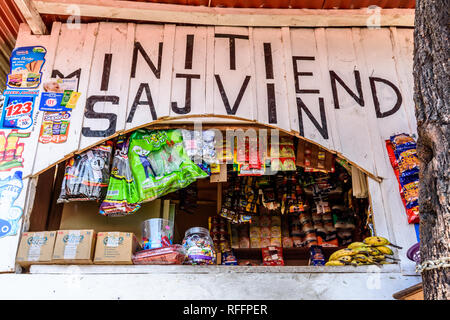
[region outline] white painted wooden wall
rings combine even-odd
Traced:
[[[54,23],[51,36],[32,36],[26,26],[22,25],[16,45],[43,45],[47,50],[43,83],[56,69],[66,76],[80,68],[79,89],[81,97],[73,112],[68,141],[59,145],[37,143],[43,113],[36,106],[34,112],[36,121],[25,148],[24,178],[31,177],[74,154],[119,134],[159,121],[182,117],[207,116],[210,121],[215,115],[228,117],[229,121],[248,120],[272,126],[319,144],[356,164],[371,176],[382,178],[382,183],[369,179],[377,231],[404,247],[400,254],[408,269],[413,268],[404,256],[407,249],[416,242],[413,226],[408,225],[393,171],[389,163],[384,141],[394,134],[403,133],[416,134],[416,121],[414,116],[412,67],[413,29],[382,28],[378,29],[344,28],[286,28],[206,27],[101,22],[81,25],[80,29],[72,29],[59,23]],[[376,88],[380,114],[391,110],[397,100],[396,93],[385,81],[392,83],[401,95],[402,102],[397,111],[387,116],[377,117],[372,88]],[[9,271],[14,264],[13,254],[0,252],[0,271]],[[187,113],[179,114],[186,111],[186,75],[191,76],[191,105]],[[17,238],[0,238],[0,247],[15,250]],[[334,103],[331,70],[348,88],[335,81],[339,107]],[[88,113],[86,106],[91,96],[112,97],[112,100],[94,103]],[[349,93],[359,97],[356,73],[359,73],[360,85],[364,105],[359,104]],[[104,77],[105,54],[111,58],[109,77]],[[138,42],[140,47],[134,69],[132,57]],[[114,118],[113,130],[104,134],[111,124],[109,118]],[[274,100],[269,101],[269,90],[274,92]],[[382,79],[371,84],[369,77]],[[269,117],[269,106],[276,108]],[[97,132],[93,137],[85,132]],[[140,102],[133,108],[134,101]],[[306,106],[306,111],[298,106]]]

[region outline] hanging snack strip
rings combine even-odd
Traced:
[[[419,162],[416,150],[416,144],[413,138],[406,134],[400,134],[391,137],[390,140],[386,141],[386,145],[390,161],[393,168],[399,184],[401,197],[407,212],[408,219],[408,223],[419,223],[418,191],[419,171]]]
[[[92,148],[91,149],[73,157],[67,163],[65,169],[65,173],[58,202],[77,201],[87,201],[92,200],[99,201],[104,199],[108,187],[113,143],[108,141],[103,144]]]
[[[271,161],[270,167],[271,171],[296,171],[296,159],[294,143],[292,137],[280,137],[279,144],[273,143],[270,144],[270,163]]]
[[[131,170],[128,159],[128,155],[129,139],[125,136],[120,136],[117,141],[115,154],[114,156],[108,188],[105,198],[100,207],[100,214],[106,216],[117,217],[129,215],[137,211],[141,206],[139,203],[139,197],[137,189]]]
[[[233,223],[239,223],[250,222],[252,218],[252,215],[256,214],[259,202],[257,187],[256,183],[257,181],[255,177],[242,177],[244,178],[233,177],[231,181],[230,186],[226,192],[223,201],[222,207],[219,215]]]

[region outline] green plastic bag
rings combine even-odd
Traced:
[[[134,132],[130,137],[130,142],[128,154],[132,173],[137,186],[139,197],[141,202],[150,201],[180,189],[186,187],[197,179],[209,176],[204,172],[194,163],[190,159],[184,149],[181,131],[177,129],[171,130],[157,130],[153,131],[140,129]]]

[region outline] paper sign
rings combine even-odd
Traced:
[[[5,98],[4,107],[3,107],[0,125],[2,129],[20,129],[22,130],[31,127],[33,120],[32,116],[34,107],[35,99],[40,91],[35,90],[31,91],[21,90],[6,90],[4,93]]]
[[[4,236],[12,236],[17,234],[20,219],[23,213],[23,209],[19,207],[14,205],[21,192],[23,187],[22,176],[22,172],[17,170],[14,174],[4,179],[0,179],[0,238]]]
[[[20,47],[13,50],[10,60],[10,73],[7,77],[7,84],[8,88],[37,88],[40,84],[42,75],[41,71],[45,61],[46,49],[41,46],[35,46],[33,47]]]

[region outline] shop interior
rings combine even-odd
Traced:
[[[252,156],[252,151],[246,143],[241,159],[237,151],[215,146],[215,156],[221,160],[227,160],[229,164],[198,165],[206,175],[190,183],[185,187],[167,193],[151,201],[143,201],[135,212],[128,212],[122,216],[106,215],[99,212],[103,200],[70,199],[61,202],[61,192],[67,178],[67,159],[43,172],[38,176],[34,201],[28,223],[30,232],[92,229],[96,232],[133,232],[139,244],[134,253],[150,248],[143,232],[143,224],[150,219],[162,218],[174,224],[170,245],[183,244],[188,229],[198,227],[205,228],[209,233],[215,253],[215,260],[204,264],[251,266],[269,265],[286,266],[309,266],[324,265],[332,253],[373,234],[373,222],[367,185],[367,176],[358,168],[339,156],[317,145],[285,133],[280,133],[277,152],[272,144],[253,168],[246,163]],[[188,122],[147,127],[143,130],[157,131],[184,130],[193,134],[194,126]],[[258,132],[266,127],[256,125],[236,127],[204,123],[203,132],[215,128],[224,133],[230,129],[254,129]],[[198,150],[185,142],[187,137],[183,135],[184,150],[192,160]],[[113,144],[109,169],[113,166],[117,137],[110,140]],[[200,264],[183,262],[175,264]],[[315,255],[318,247],[319,255]]]

